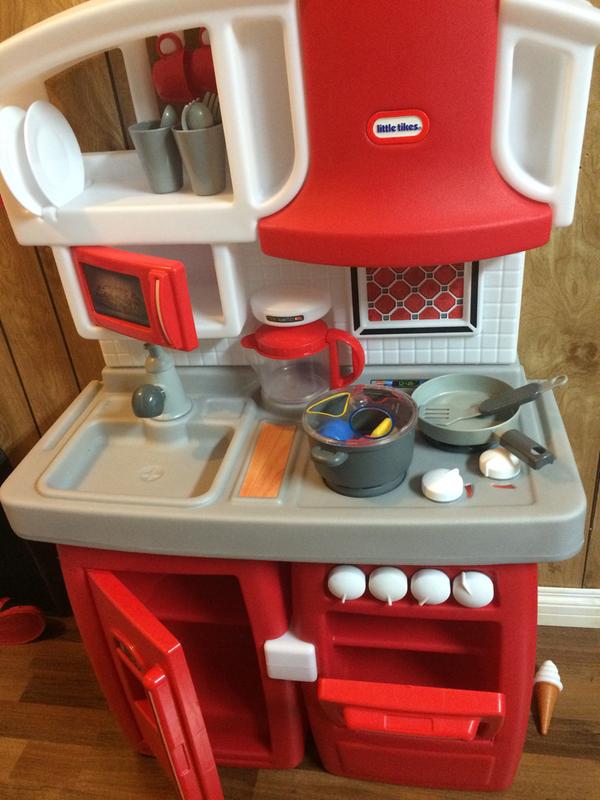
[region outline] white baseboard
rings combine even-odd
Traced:
[[[538,625],[600,628],[600,589],[538,587]]]

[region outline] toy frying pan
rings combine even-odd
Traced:
[[[519,412],[519,406],[515,405],[486,416],[470,416],[447,426],[446,419],[437,420],[431,413],[431,408],[477,409],[486,401],[511,390],[511,385],[494,377],[478,375],[450,374],[429,380],[417,388],[412,395],[419,408],[419,429],[434,441],[455,446],[492,445],[499,443],[535,470],[555,461],[553,454],[540,444],[531,439],[515,427]]]

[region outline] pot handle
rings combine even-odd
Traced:
[[[548,464],[553,463],[555,459],[554,455],[542,445],[532,439],[516,429],[512,429],[497,437],[500,444],[523,461],[532,468],[537,470]]]
[[[330,389],[338,389],[348,385],[358,378],[364,369],[365,361],[364,351],[361,344],[355,337],[343,330],[333,328],[328,330],[327,335],[327,343],[329,348],[330,368]],[[351,348],[352,354],[352,369],[349,375],[342,375],[340,368],[338,350],[337,346],[339,341],[346,344]]]
[[[332,467],[332,468],[340,466],[348,459],[348,453],[341,450],[334,452],[316,445],[311,449],[311,455],[314,461],[325,466]]]

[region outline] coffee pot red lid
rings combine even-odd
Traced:
[[[308,324],[285,328],[266,325],[262,325],[253,333],[242,338],[241,343],[243,347],[254,350],[266,357],[277,359],[293,359],[313,355],[328,346],[327,335],[329,329],[323,320],[318,320]]]

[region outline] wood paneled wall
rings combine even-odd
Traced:
[[[573,226],[554,231],[550,244],[528,255],[519,346],[520,357],[529,376],[546,377],[565,371],[571,381],[558,398],[589,500],[586,547],[573,560],[541,567],[540,581],[543,585],[600,587],[600,512],[594,513],[598,495],[600,447],[600,287],[597,272],[600,268],[600,184],[597,179],[600,162],[600,57],[595,75],[582,163],[577,212]],[[103,363],[98,344],[80,339],[75,331],[51,254],[46,248],[22,248],[16,243],[5,215],[0,212],[0,445],[16,464],[88,381],[99,376]],[[84,151],[118,149],[126,147],[126,128],[133,117],[118,58],[111,54],[93,58],[50,83],[51,99],[60,107],[68,107],[68,115]],[[0,18],[0,40],[65,9],[78,4],[78,0],[3,0]]]

